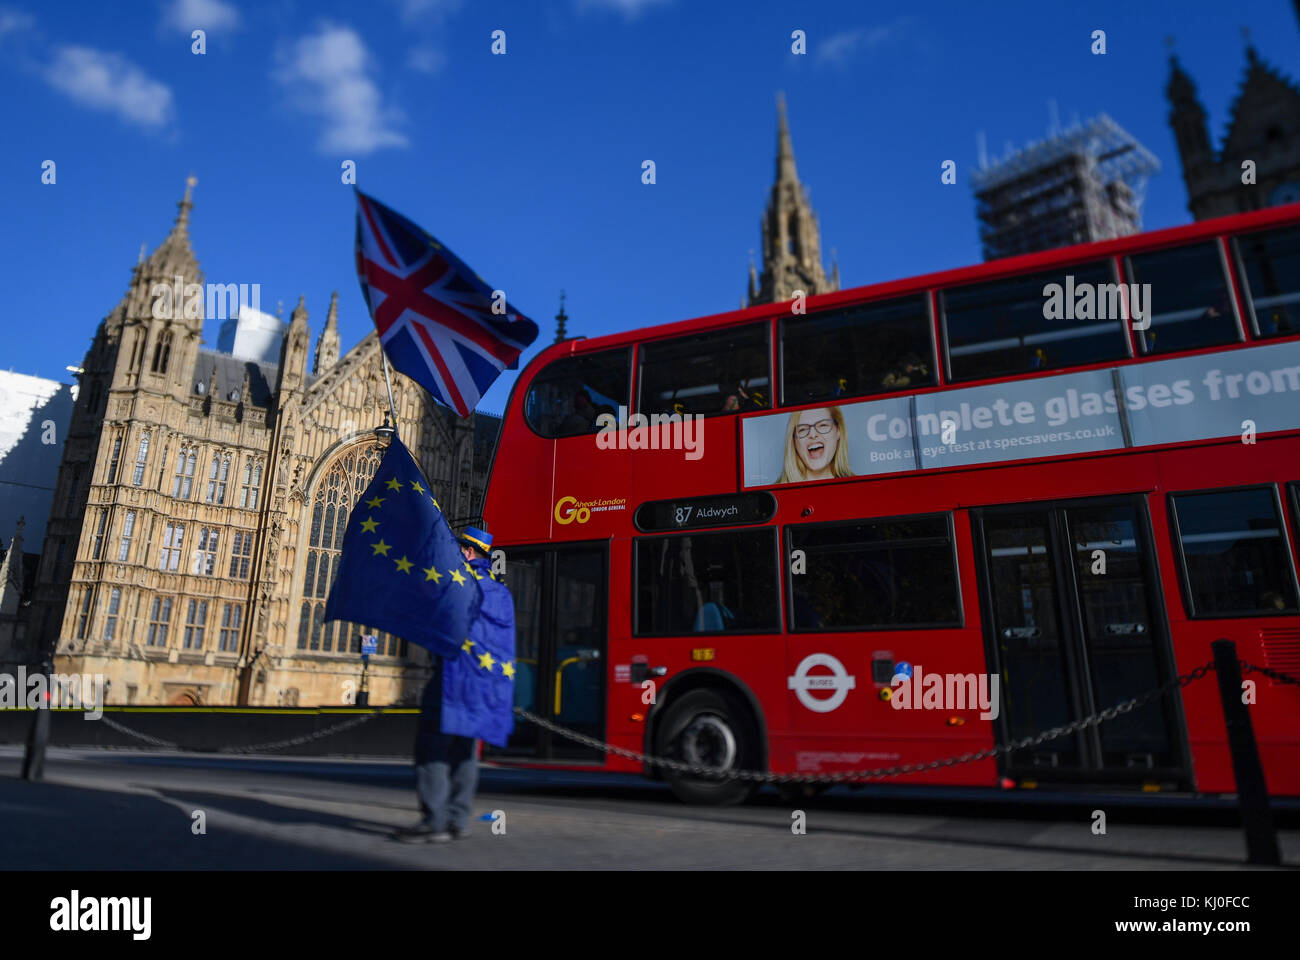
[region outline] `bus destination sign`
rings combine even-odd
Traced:
[[[645,502],[638,507],[634,516],[635,525],[642,531],[653,532],[762,523],[774,516],[776,506],[775,497],[765,492],[746,493]]]

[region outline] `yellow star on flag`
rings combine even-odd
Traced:
[[[440,507],[436,499],[437,498],[431,497],[436,510],[437,508],[440,512]]]
[[[361,523],[361,529],[365,532],[374,532],[379,524],[370,517],[368,517]]]
[[[375,555],[382,555],[387,556],[387,552],[390,548],[391,545],[389,545],[382,539],[376,543],[371,545]]]
[[[365,501],[366,505],[372,509],[377,509],[383,503],[383,499],[376,496],[372,496],[371,500]]]
[[[478,571],[471,568],[471,571],[476,579],[481,580],[484,578]]]
[[[490,671],[492,666],[496,662],[489,652],[485,651],[484,653],[479,655],[479,665],[484,668]]]
[[[395,491],[400,491],[402,485],[400,481],[395,478],[390,478],[386,483],[387,487]]]
[[[432,580],[438,585],[443,576],[436,570],[436,568],[431,566],[430,568],[424,568],[423,571],[426,575],[426,581]]]
[[[452,578],[454,582],[463,586],[468,581],[459,570],[452,569],[450,572]]]
[[[467,638],[462,645],[461,649],[465,652],[469,653],[474,645],[474,642]]]
[[[396,566],[398,571],[405,573],[409,573],[413,566],[413,565],[404,554],[401,558],[395,561]]]
[[[508,661],[503,663],[502,670],[504,675],[509,678],[513,679],[515,672],[515,668],[511,662]]]
[[[412,489],[416,491],[418,494],[422,495],[426,492],[418,480],[412,482],[411,485]]]

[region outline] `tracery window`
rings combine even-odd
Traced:
[[[360,635],[374,633],[379,637],[378,653],[392,656],[404,654],[405,646],[399,639],[360,624],[324,620],[325,603],[338,572],[345,529],[350,514],[377,471],[383,451],[376,442],[355,447],[338,457],[317,484],[308,519],[306,554],[297,643],[298,650],[360,654]]]

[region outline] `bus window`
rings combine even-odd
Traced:
[[[710,415],[761,409],[771,406],[769,370],[768,324],[761,323],[642,345],[640,353],[641,362],[640,412],[648,415],[677,413]]]
[[[1130,283],[1150,284],[1149,297],[1143,296],[1145,316],[1133,324],[1141,351],[1147,355],[1237,342],[1241,337],[1217,241],[1190,246],[1137,255],[1125,259]]]
[[[1253,319],[1255,330],[1260,337],[1272,337],[1300,332],[1300,229],[1292,227],[1239,236],[1235,242],[1245,288],[1244,295]]]
[[[792,405],[936,384],[931,327],[926,295],[785,319],[781,324],[782,402]]]
[[[598,432],[597,419],[603,412],[618,417],[618,407],[629,405],[630,348],[624,348],[601,353],[563,358],[548,365],[533,380],[525,400],[525,418],[534,431],[546,438],[580,435]]]
[[[806,558],[806,572],[791,577],[790,621],[792,631],[885,629],[907,627],[960,627],[961,619],[953,544],[947,515],[916,518],[863,520],[845,524],[787,526],[788,551],[802,550]]]
[[[744,632],[780,632],[774,529],[753,529],[734,532],[636,539],[636,589],[635,634],[641,636]]]
[[[1272,487],[1239,489],[1172,496],[1177,552],[1182,566],[1190,616],[1276,615],[1297,612],[1297,590],[1278,504]]]
[[[951,379],[955,381],[999,376],[1121,359],[1129,356],[1122,326],[1122,310],[1112,309],[1114,277],[1111,263],[1100,262],[940,291],[940,309],[943,316]],[[1094,294],[1091,303],[1079,295],[1085,284],[1091,285]],[[1059,287],[1059,299],[1051,286]]]

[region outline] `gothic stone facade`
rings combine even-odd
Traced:
[[[1170,122],[1176,137],[1188,194],[1188,206],[1196,221],[1300,201],[1300,88],[1258,57],[1254,47],[1247,48],[1248,69],[1240,91],[1230,110],[1228,131],[1221,149],[1216,151],[1211,144],[1206,112],[1197,97],[1195,84],[1174,58],[1171,62],[1171,74],[1166,92],[1171,105]],[[1245,161],[1254,163],[1254,183],[1243,183]]]
[[[279,364],[245,360],[201,348],[202,308],[177,304],[169,319],[154,318],[154,284],[204,283],[189,241],[190,189],[166,242],[136,266],[127,295],[99,326],[83,364],[80,392],[65,447],[29,622],[27,651],[10,651],[10,658],[32,660],[52,652],[56,672],[106,675],[109,703],[301,705],[344,704],[359,686],[359,625],[323,621],[323,605],[338,561],[346,517],[383,456],[376,428],[388,408],[379,344],[373,332],[340,358],[336,296],[310,366],[308,313],[302,300],[292,314]],[[449,518],[469,518],[481,508],[486,472],[500,422],[480,413],[464,420],[432,403],[417,384],[392,373],[400,437],[420,462]],[[429,667],[426,652],[382,633],[368,673],[371,704],[414,703]]]

